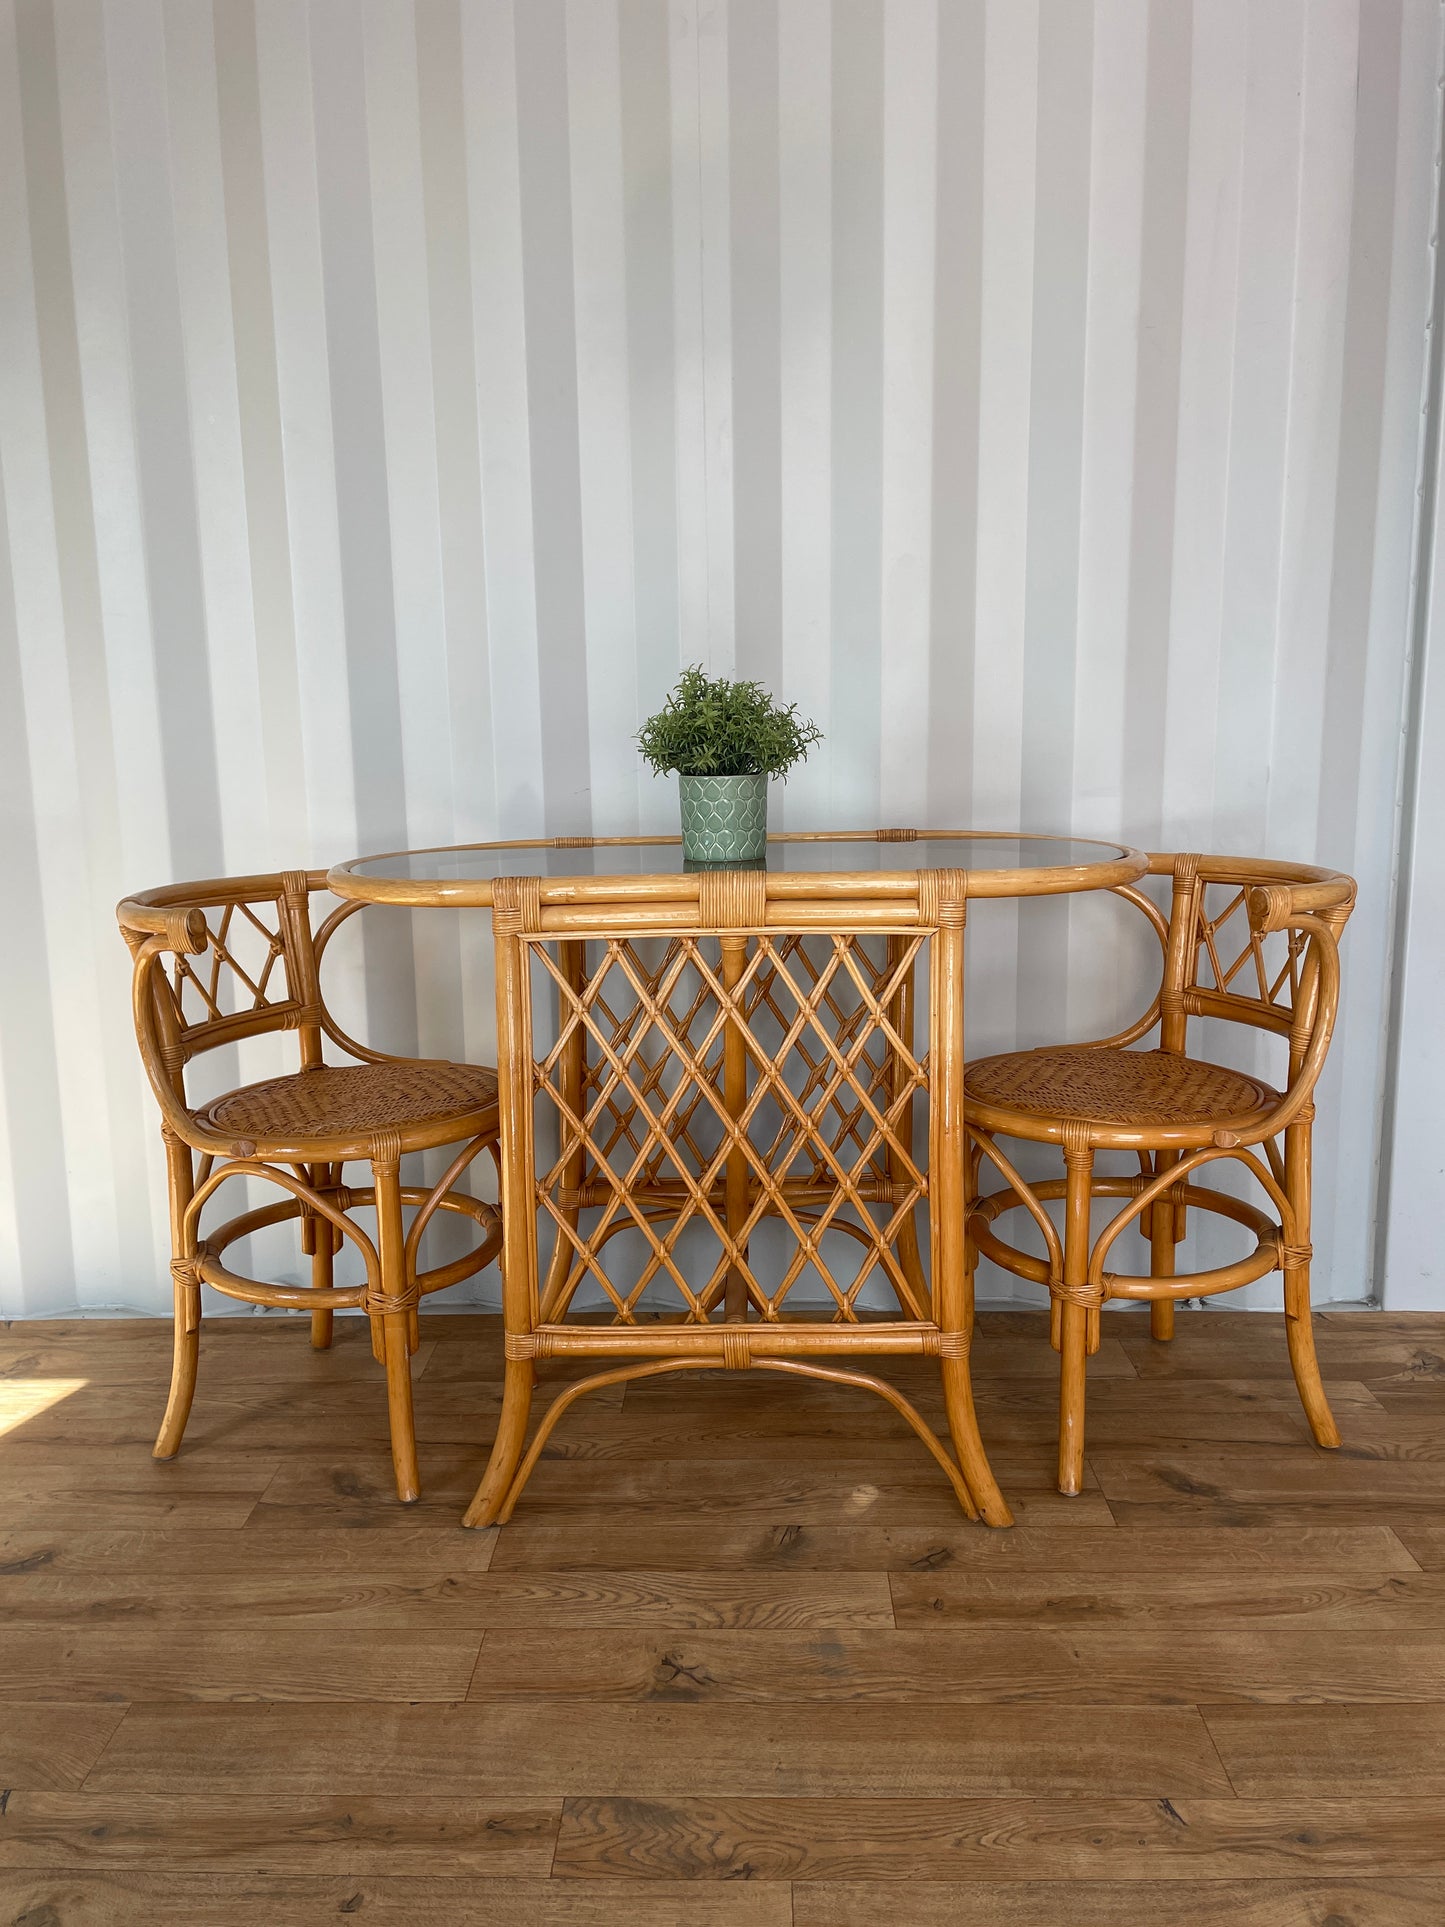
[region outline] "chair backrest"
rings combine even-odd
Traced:
[[[144,949],[149,998],[147,1026],[170,1057],[186,1062],[203,1051],[270,1031],[293,1028],[299,1032],[303,1062],[320,1060],[319,998],[309,911],[309,895],[324,879],[296,872],[172,885],[128,897],[116,909],[122,933],[136,958]]]
[[[362,906],[343,903],[313,934],[310,895],[325,888],[326,872],[295,872],[169,885],[129,897],[117,906],[117,920],[134,959],[133,1012],[142,1060],[164,1116],[177,1129],[188,1119],[184,1069],[195,1056],[225,1044],[281,1030],[296,1031],[302,1069],[322,1064],[322,1036],[328,1036],[351,1055],[369,1060],[378,1055],[355,1043],[334,1023],[321,994],[319,970],[321,954],[337,924]]]
[[[1158,1026],[1160,1048],[1184,1052],[1190,1017],[1214,1017],[1288,1038],[1291,1112],[1297,1112],[1318,1075],[1328,1047],[1338,1005],[1338,938],[1354,907],[1356,885],[1349,876],[1321,868],[1271,860],[1153,852],[1148,874],[1172,879],[1168,919],[1140,888],[1119,885],[1112,892],[1135,905],[1152,925],[1164,955],[1160,991],[1147,1011],[1124,1030],[1093,1042],[1095,1048],[1130,1046]]]
[[[1338,938],[1355,904],[1355,883],[1348,876],[1311,866],[1187,853],[1151,855],[1150,874],[1171,876],[1172,896],[1159,1014],[1161,1048],[1183,1051],[1190,1017],[1204,1017],[1238,1023],[1286,1037],[1289,1044],[1289,1090],[1292,1097],[1307,1095],[1321,1068],[1335,1020],[1339,990]]]

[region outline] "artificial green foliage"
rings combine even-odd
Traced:
[[[779,705],[760,682],[710,678],[699,665],[686,667],[662,710],[646,720],[637,738],[642,755],[657,774],[673,771],[686,775],[785,775],[791,766],[807,757],[810,746],[823,737],[816,723],[798,719],[796,704]]]

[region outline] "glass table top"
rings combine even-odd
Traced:
[[[976,872],[1087,868],[1117,862],[1131,854],[1124,846],[1090,839],[975,833],[953,835],[936,833],[908,841],[879,841],[867,834],[815,840],[771,839],[765,868],[774,873],[824,873],[897,872],[956,867]],[[334,878],[465,884],[524,874],[551,880],[683,874],[685,867],[678,839],[560,848],[532,843],[477,845],[400,852],[356,859],[336,867]]]

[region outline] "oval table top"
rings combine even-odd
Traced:
[[[1145,873],[1148,859],[1140,849],[1087,838],[948,830],[918,832],[883,830],[849,832],[784,832],[769,837],[766,865],[769,898],[846,895],[853,900],[879,900],[915,896],[920,872],[947,869],[967,871],[969,897],[1016,897],[1081,892],[1132,883]],[[680,836],[496,841],[353,858],[330,869],[327,886],[341,898],[419,907],[489,907],[497,879],[524,876],[541,879],[541,901],[551,905],[697,897],[697,869],[683,863]]]

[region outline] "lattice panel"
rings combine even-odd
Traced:
[[[846,1051],[862,1034],[863,1050],[856,1069],[877,1104],[888,1097],[889,1053],[886,1035],[868,1022],[868,1008],[851,976],[830,972],[820,1011],[830,1023],[834,1040]],[[634,964],[653,996],[667,983],[673,1025],[682,1037],[696,1045],[714,1011],[707,982],[684,958],[680,973],[677,944],[652,940],[662,959],[648,967],[646,941],[633,946]],[[829,1144],[834,1152],[862,1148],[868,1116],[849,1086],[829,1088],[829,1053],[813,1047],[806,1033],[796,1039],[795,1092],[805,1107],[821,1097],[830,1127]],[[745,993],[747,1024],[759,1043],[775,1049],[788,1030],[788,992],[778,990],[776,967],[762,960]],[[675,1118],[676,1137],[698,1172],[716,1148],[719,1129],[699,1087],[692,1087]],[[827,939],[794,934],[777,939],[777,955],[809,990],[816,986],[832,950]],[[633,1108],[610,1084],[599,1141],[607,1156],[625,1145],[639,1149]],[[882,996],[890,974],[881,938],[855,938],[852,955],[875,1001]],[[599,993],[597,1013],[624,1041],[645,1008],[625,982],[619,998],[621,1015]],[[669,1075],[669,1054],[644,1041],[643,1089],[652,1093]],[[611,1075],[607,1065],[589,1055],[584,1088],[594,1094]],[[656,1144],[646,1160],[645,1180],[659,1182],[670,1159]],[[721,1076],[722,1031],[714,1025],[708,1047],[709,1068]],[[819,1156],[805,1175],[815,1182],[826,1182],[828,1167]],[[872,1175],[886,1177],[886,1161],[879,1150]],[[764,1100],[763,1114],[777,1118],[776,1102]]]
[[[858,1043],[857,1079],[879,1109],[888,1102],[891,1053],[887,1031],[871,1021],[871,1009],[888,1003],[898,986],[889,989],[890,970],[886,958],[873,955],[879,940],[852,939],[850,957],[867,982],[862,989],[850,973],[841,978],[826,965],[832,949],[827,940],[795,934],[780,939],[777,953],[797,981],[811,991],[827,971],[820,1008],[836,1046],[846,1052]],[[821,1101],[820,1127],[826,1123],[828,1148],[835,1154],[862,1151],[871,1142],[873,1176],[887,1178],[886,1147],[870,1137],[870,1114],[853,1083],[839,1087],[830,1077],[831,1054],[816,1047],[806,1032],[797,1038],[795,1048],[804,1073],[798,1096],[805,1108]],[[770,1032],[778,1039],[787,1032],[789,993],[779,989],[777,968],[766,964],[758,970],[746,1009],[751,1030],[765,1040]],[[828,1168],[822,1157],[815,1157],[810,1176],[818,1183],[827,1181]]]
[[[556,1140],[550,1167],[538,1170],[537,1201],[564,1244],[567,1273],[546,1315],[559,1317],[585,1279],[601,1287],[617,1323],[634,1324],[645,1292],[651,1317],[661,1295],[685,1322],[709,1322],[722,1305],[730,1271],[741,1282],[752,1317],[777,1321],[802,1280],[821,1282],[834,1321],[856,1322],[858,1294],[870,1279],[885,1278],[905,1306],[909,1289],[894,1248],[901,1228],[927,1194],[927,1179],[910,1141],[913,1106],[926,1084],[926,1063],[899,1029],[899,996],[928,939],[909,937],[881,963],[868,936],[749,937],[741,975],[728,987],[717,937],[591,941],[579,980],[544,940],[528,943],[533,969],[556,994],[559,1016],[556,1040],[535,1065],[538,1145]],[[748,1241],[769,1216],[784,1225],[791,1252],[778,1277],[765,1280],[752,1261]],[[732,1116],[726,1097],[725,1042],[730,1026],[741,1043],[743,1088]],[[824,1237],[846,1235],[858,1253],[857,1269],[842,1276],[822,1255]],[[622,1282],[608,1253],[624,1230],[644,1254],[635,1275]],[[732,1163],[733,1219],[729,1224],[727,1172]]]
[[[279,921],[279,906],[273,899],[255,903],[234,903],[207,912],[208,950],[196,955],[174,955],[170,972],[170,988],[183,1028],[193,1028],[226,1016],[262,1010],[291,1001],[285,961],[285,944]]]
[[[665,1000],[672,1029],[695,1050],[712,1075],[722,1078],[722,1028],[714,1022],[709,987],[678,943],[652,939],[629,946],[630,972],[614,971],[608,984],[599,983],[593,1007],[598,1021],[610,1027],[617,1050],[636,1049],[639,1086],[649,1097],[667,1096],[678,1077],[678,1067],[666,1042],[645,1023],[646,1005],[632,987],[634,973],[652,998]],[[641,1183],[663,1182],[678,1153],[687,1157],[695,1174],[709,1163],[719,1138],[714,1117],[696,1082],[677,1102],[672,1115],[673,1151],[655,1143],[644,1149],[635,1109],[608,1061],[594,1046],[586,1050],[583,1092],[600,1103],[595,1140],[604,1162],[642,1152]],[[661,947],[661,962],[649,961]]]
[[[1280,932],[1261,937],[1251,926],[1247,912],[1245,888],[1210,883],[1199,894],[1195,937],[1197,985],[1287,1014],[1293,1012],[1298,995],[1307,936],[1299,931]]]

